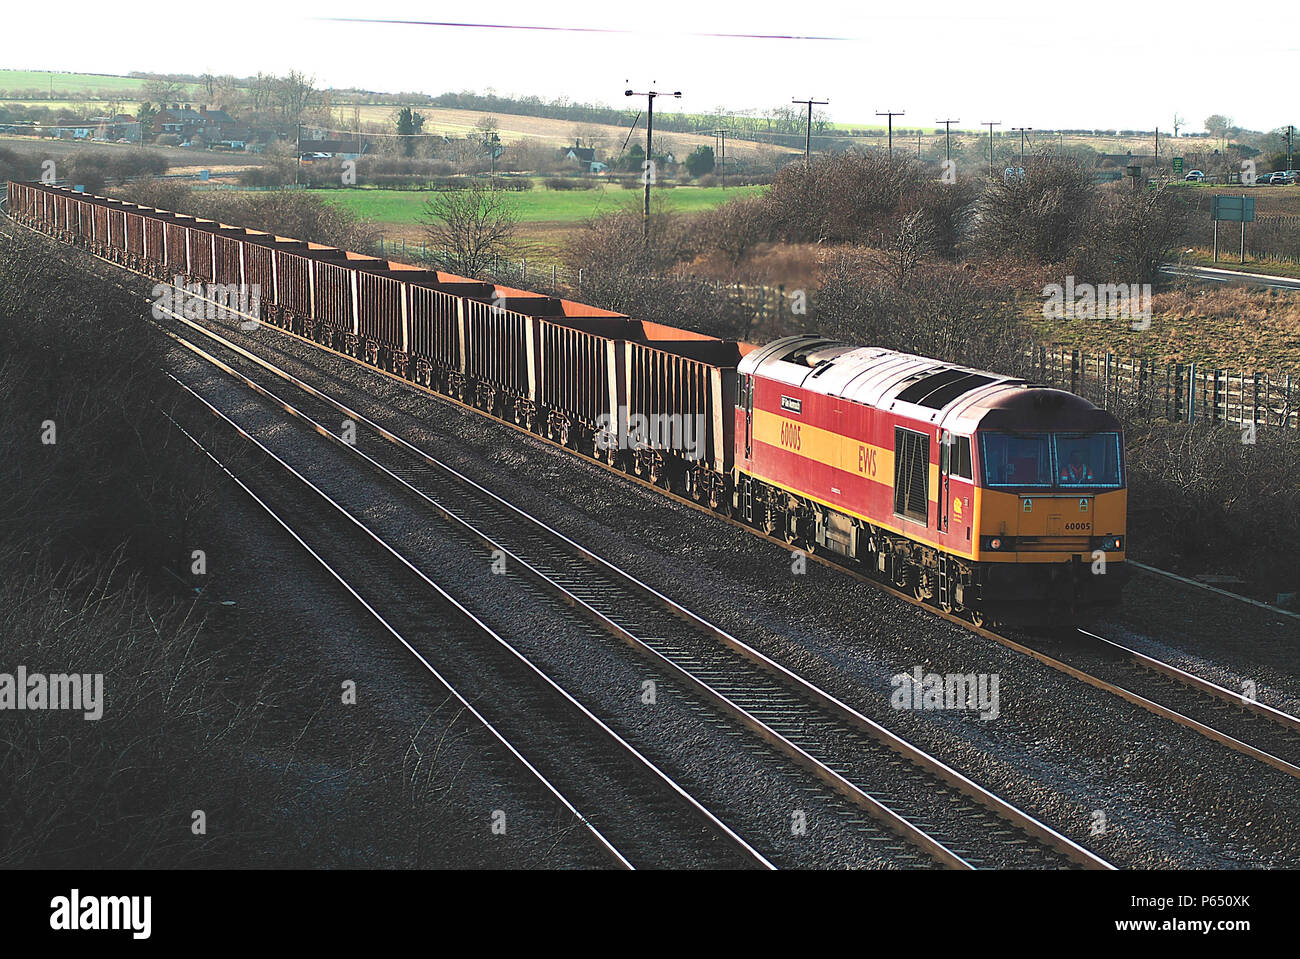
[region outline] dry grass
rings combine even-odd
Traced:
[[[698,257],[687,266],[690,272],[721,282],[775,286],[783,285],[788,289],[815,289],[821,285],[823,267],[832,248],[815,244],[763,243],[745,253],[740,262],[734,265],[719,251],[711,251]]]
[[[1162,361],[1211,363],[1226,369],[1292,372],[1300,371],[1300,293],[1242,287],[1208,287],[1188,284],[1154,295],[1152,303],[1152,321],[1148,331],[1132,331],[1126,319],[1048,320],[1041,315],[1041,300],[1026,299],[1025,310],[1036,336],[1041,342],[1094,352],[1150,357]]]

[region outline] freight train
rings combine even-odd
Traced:
[[[1126,474],[1122,431],[1115,417],[1075,395],[1002,375],[875,347],[855,347],[813,335],[789,336],[761,346],[728,341],[553,297],[40,183],[9,183],[10,216],[32,228],[163,281],[256,291],[261,320],[467,404],[730,516],[804,551],[826,551],[947,612],[1008,622],[1071,621],[1119,601],[1125,575]]]

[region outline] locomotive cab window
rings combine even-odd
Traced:
[[[941,472],[947,473],[953,477],[968,480],[972,478],[971,442],[969,437],[952,435],[945,432],[945,440],[941,445]]]
[[[1050,488],[1053,484],[1051,445],[1047,434],[1013,434],[985,433],[981,436],[981,458],[983,485],[987,487],[1032,488]]]
[[[1058,433],[1053,436],[1057,484],[1061,487],[1119,488],[1122,484],[1121,461],[1121,445],[1119,433],[1076,434]]]
[[[894,490],[894,513],[922,523],[928,523],[929,436],[902,428],[895,428]]]

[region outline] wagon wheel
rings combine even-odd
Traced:
[[[685,475],[685,481],[689,484],[691,497],[694,502],[698,503],[702,503],[706,500],[706,495],[710,495],[709,490],[706,490],[705,485],[698,473],[687,472]]]
[[[722,504],[722,498],[720,495],[718,484],[712,484],[709,490],[708,503],[710,508],[716,511],[720,509]]]
[[[985,614],[981,611],[977,610],[967,610],[968,617],[971,623],[978,628],[984,626],[986,622]]]
[[[658,457],[654,457],[651,461],[649,471],[649,479],[652,484],[663,489],[669,489],[671,485],[669,474],[665,464]]]
[[[930,576],[922,569],[918,569],[911,590],[912,596],[919,602],[923,603],[927,601],[931,594],[928,581]]]

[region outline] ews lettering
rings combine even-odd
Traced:
[[[869,448],[859,445],[859,458],[858,469],[860,473],[874,477],[876,474],[876,450],[873,448]]]

